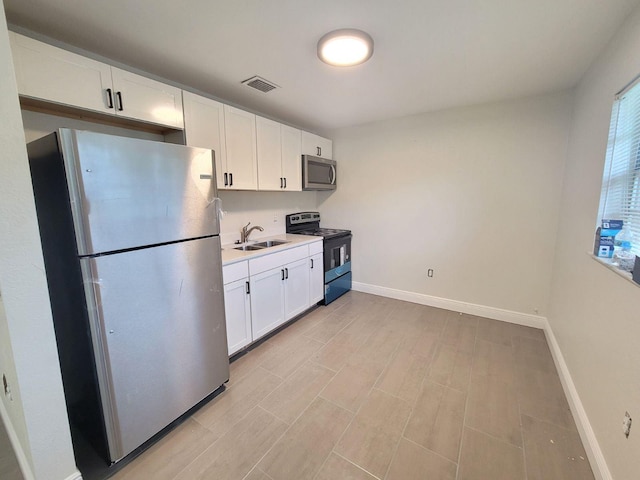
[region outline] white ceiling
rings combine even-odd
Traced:
[[[574,86],[639,0],[353,0],[55,0],[4,0],[8,22],[214,95],[219,98],[304,128],[322,130],[435,110],[551,92]],[[373,58],[364,65],[340,69],[320,63],[316,55],[316,42],[324,33],[339,28],[359,28],[374,37],[375,47]],[[242,80],[257,74],[283,87],[266,94],[239,84]]]

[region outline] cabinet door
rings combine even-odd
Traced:
[[[183,91],[184,120],[186,141],[188,146],[212,149],[215,154],[215,161],[217,184],[218,189],[225,188],[223,175],[226,171],[226,160],[224,110],[222,103],[185,91]]]
[[[108,106],[107,89],[112,89],[111,66],[29,38],[9,31],[19,95],[100,112],[114,113],[114,108]]]
[[[332,141],[311,133],[302,131],[302,152],[303,154],[316,156],[328,159],[332,159]]]
[[[256,130],[255,115],[229,106],[224,104],[226,149],[227,157],[227,170],[230,176],[229,188],[236,190],[257,190]]]
[[[305,311],[309,306],[309,259],[305,258],[285,265],[285,318],[288,320]]]
[[[253,341],[252,340],[250,298],[248,277],[228,284],[224,285],[225,311],[226,316],[227,338],[228,349],[230,356]]]
[[[116,97],[114,101],[117,115],[180,129],[184,127],[182,105],[182,90],[136,74],[112,67],[112,79]]]
[[[275,190],[279,191],[283,189],[284,185],[282,170],[281,124],[276,122],[256,115],[257,154],[258,170],[258,190]]]
[[[283,268],[276,268],[250,277],[252,324],[253,337],[255,341],[280,325],[285,322],[284,307],[284,291]]]
[[[323,254],[319,253],[309,258],[310,276],[309,286],[310,288],[310,307],[316,304],[324,298],[324,283],[323,260]]]
[[[302,191],[302,176],[301,169],[302,165],[301,158],[301,130],[283,125],[281,125],[282,161],[282,175],[285,179],[285,188],[289,191]]]

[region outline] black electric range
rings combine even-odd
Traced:
[[[351,265],[351,243],[352,235],[350,230],[340,229],[320,228],[320,212],[300,212],[286,215],[286,233],[319,236],[323,237],[324,255],[323,253],[325,291],[324,304],[330,303],[351,289],[352,280]]]

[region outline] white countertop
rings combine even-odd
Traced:
[[[222,246],[222,262],[223,266],[250,259],[255,258],[296,247],[320,241],[324,238],[317,236],[290,234],[281,234],[272,236],[257,238],[245,243],[249,245],[270,240],[276,240],[289,242],[288,243],[258,250],[244,251],[235,249],[240,244],[228,244]]]

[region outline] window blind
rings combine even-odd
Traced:
[[[606,155],[600,203],[599,219],[622,219],[626,230],[632,233],[632,252],[640,256],[640,82],[637,82],[617,96],[613,104]]]

